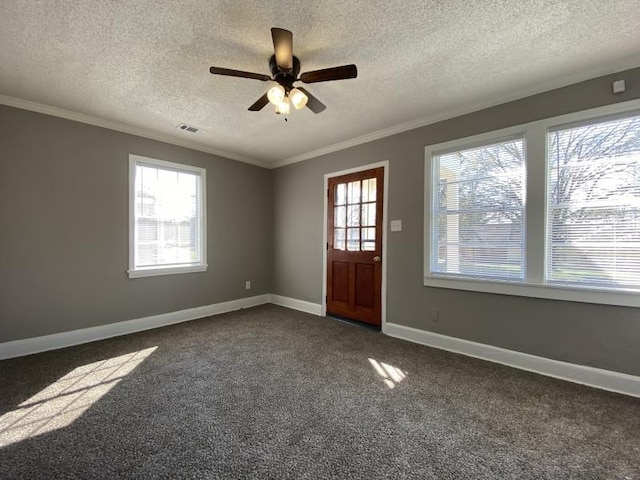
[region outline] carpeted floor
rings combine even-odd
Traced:
[[[0,362],[0,479],[291,478],[421,478],[640,479],[640,399],[613,394],[397,340],[364,328],[271,305],[264,306],[71,348]]]

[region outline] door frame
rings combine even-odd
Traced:
[[[388,198],[389,160],[379,162],[373,163],[339,171],[324,174],[323,197],[323,232],[322,253],[323,257],[322,272],[322,293],[321,316],[326,317],[327,277],[327,244],[328,240],[327,236],[328,218],[328,197],[326,193],[328,189],[328,182],[330,178],[337,177],[350,174],[377,168],[384,167],[383,207],[382,224],[382,268],[381,291],[381,332],[386,334],[387,310],[386,306],[387,300],[387,238]]]

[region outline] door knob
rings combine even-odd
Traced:
[[[381,257],[379,256],[375,256],[373,259],[374,262],[379,262],[381,261]]]

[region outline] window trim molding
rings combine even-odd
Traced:
[[[199,272],[203,272],[208,269],[207,258],[207,233],[206,196],[206,168],[199,167],[146,157],[133,154],[129,154],[129,199],[128,203],[129,215],[129,266],[127,273],[130,279],[137,278]],[[197,173],[200,177],[200,227],[201,261],[197,264],[180,264],[173,266],[159,266],[135,267],[135,173],[137,164],[145,164],[153,167],[157,167],[180,172]]]
[[[640,290],[613,289],[545,284],[546,264],[545,258],[547,218],[547,187],[546,183],[547,157],[547,132],[568,126],[606,120],[640,112],[640,99],[636,99],[540,120],[431,145],[425,147],[424,179],[423,268],[424,286],[547,299],[622,306],[640,307]],[[460,279],[431,274],[431,235],[433,162],[431,156],[447,151],[460,150],[523,133],[525,140],[526,195],[525,212],[525,282],[519,282],[481,279]]]

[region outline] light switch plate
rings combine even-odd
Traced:
[[[390,223],[390,228],[392,232],[395,232],[402,231],[402,221],[400,220],[392,220]]]

